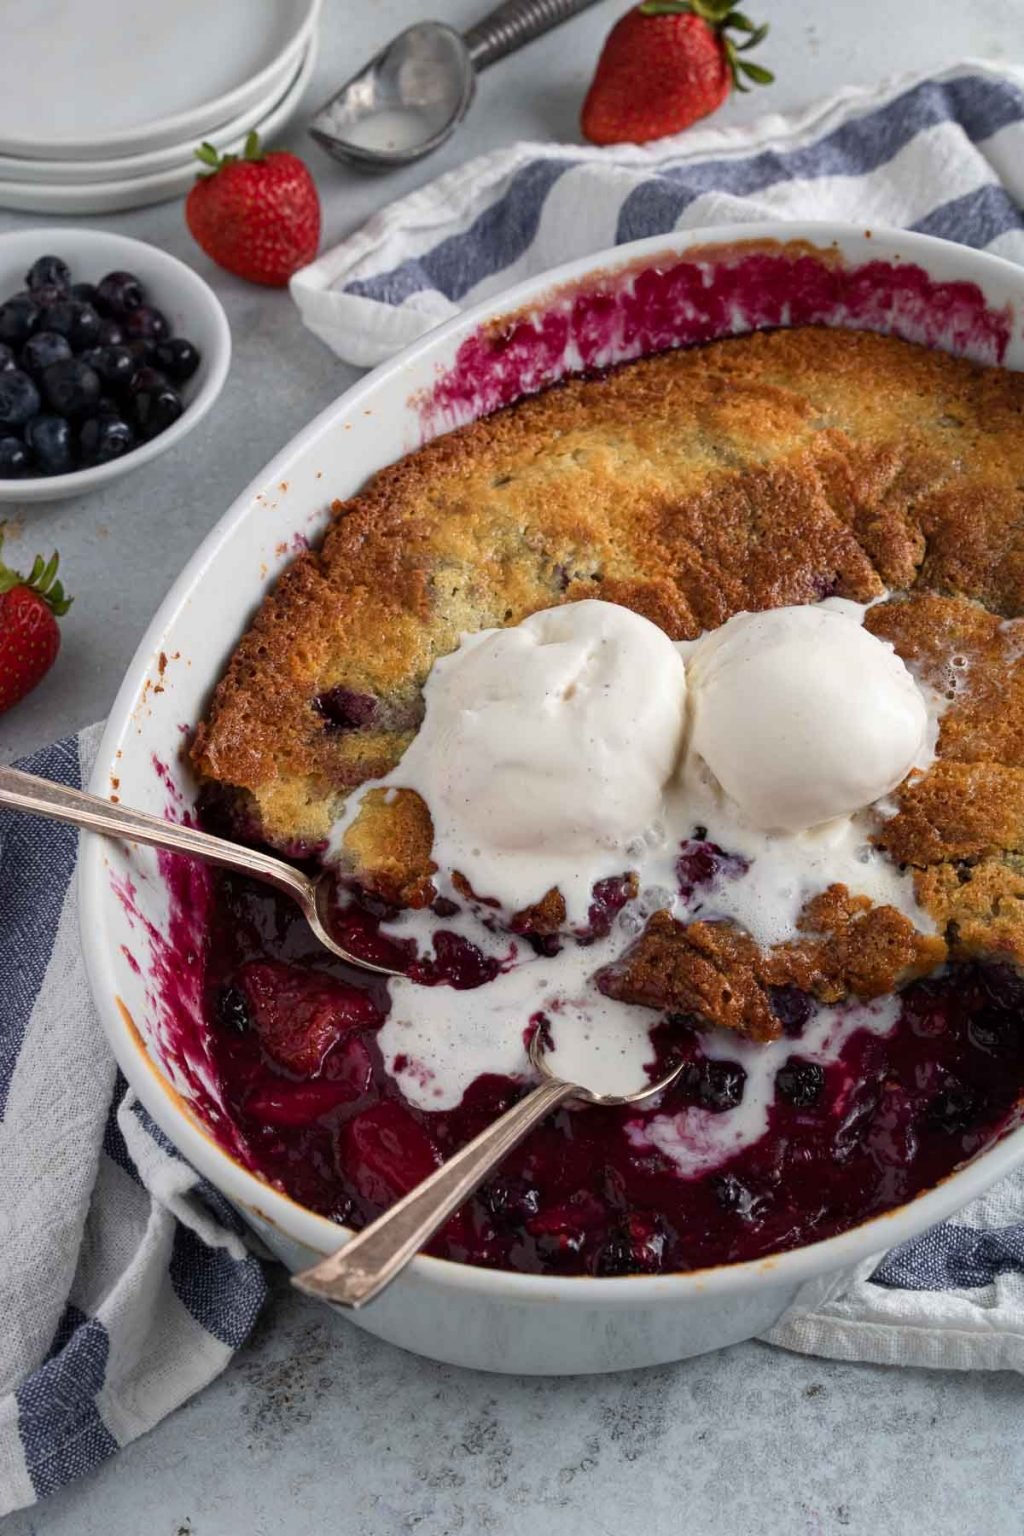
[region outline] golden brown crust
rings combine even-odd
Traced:
[[[807,906],[800,922],[809,936],[764,950],[731,922],[682,924],[663,911],[654,915],[626,954],[603,972],[600,982],[604,994],[624,1002],[692,1015],[763,1043],[780,1037],[783,1027],[771,1004],[772,989],[794,987],[828,1004],[850,997],[873,999],[935,969],[945,959],[946,947],[941,937],[920,934],[906,917],[891,907],[874,907],[864,898],[851,898],[843,886],[833,886]]]

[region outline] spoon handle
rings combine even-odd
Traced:
[[[384,1289],[538,1122],[577,1091],[573,1084],[549,1079],[527,1095],[397,1203],[335,1253],[293,1278],[293,1284],[308,1294],[356,1309]]]
[[[505,0],[463,36],[472,61],[477,71],[484,69],[542,34],[586,9],[597,0]]]
[[[125,807],[88,793],[7,767],[0,767],[0,805],[70,824],[98,834],[138,842],[201,859],[269,882],[305,902],[310,896],[310,883],[305,875],[283,861],[189,827]]]

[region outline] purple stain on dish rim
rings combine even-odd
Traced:
[[[244,1163],[249,1162],[242,1137],[224,1111],[217,1085],[217,1074],[209,1052],[204,1005],[205,953],[213,892],[211,872],[204,864],[161,849],[155,851],[157,870],[168,901],[166,928],[162,930],[141,910],[138,881],[148,883],[144,875],[110,871],[110,883],[132,929],[141,929],[148,941],[148,957],[144,968],[126,948],[121,948],[132,972],[144,978],[149,1025],[145,1042],[158,1059],[172,1085],[182,1094],[196,1115],[230,1153]],[[195,817],[186,809],[183,795],[168,766],[154,753],[152,767],[170,796],[164,819],[180,824],[196,825]]]
[[[935,281],[919,265],[878,259],[847,267],[836,252],[791,248],[765,241],[752,250],[743,246],[708,249],[677,260],[666,252],[666,266],[628,267],[565,288],[544,308],[485,325],[461,342],[454,363],[417,402],[425,437],[502,408],[571,374],[593,372],[670,349],[691,346],[760,329],[814,325],[880,332],[989,364],[1002,362],[1011,334],[1011,308],[992,308],[976,283]]]

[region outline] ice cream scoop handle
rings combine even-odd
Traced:
[[[464,34],[464,40],[475,68],[479,71],[494,63],[539,36],[594,4],[597,0],[507,0]]]

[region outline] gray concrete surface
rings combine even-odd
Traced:
[[[255,1340],[217,1384],[91,1478],[4,1525],[10,1536],[391,1536],[401,1533],[613,1533],[617,1536],[743,1536],[778,1532],[790,1536],[1018,1536],[1024,1529],[1024,1457],[1019,1446],[1024,1389],[1015,1378],[831,1365],[748,1344],[683,1365],[611,1378],[548,1381],[490,1378],[438,1367],[375,1342],[281,1285]],[[233,371],[217,410],[180,448],[93,498],[12,512],[7,552],[15,560],[58,546],[75,602],[59,666],[37,693],[0,721],[0,761],[103,716],[152,611],[197,543],[268,457],[355,376],[300,327],[287,295],[247,287],[210,266],[190,241],[177,203],[91,222],[154,242],[196,264],[225,301],[236,344]],[[746,121],[764,110],[796,108],[839,86],[976,56],[1024,58],[1023,0],[885,0],[750,0],[774,28],[763,58],[779,75],[775,89],[729,102],[718,121]],[[464,132],[431,161],[386,180],[363,180],[307,150],[325,200],[325,240],[334,242],[385,202],[470,156],[519,137],[574,139],[578,107],[601,39],[625,3],[604,0],[565,31],[487,74]],[[487,0],[326,0],[320,63],[307,100],[310,107],[384,39],[422,13],[465,26]],[[45,225],[46,220],[0,213],[0,230]],[[298,123],[285,142],[305,151]]]

